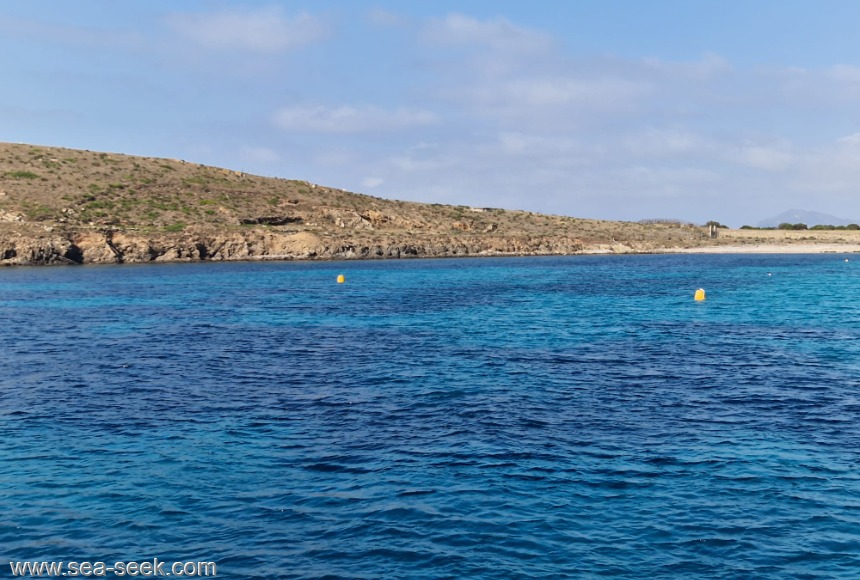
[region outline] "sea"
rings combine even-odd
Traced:
[[[15,562],[77,563],[79,576],[119,577],[116,561],[181,563],[212,562],[223,578],[860,578],[860,255],[644,255],[323,262],[209,263],[0,269],[0,577],[11,577]],[[80,562],[101,563],[114,571],[85,574]],[[705,301],[693,300],[698,287],[706,291]]]

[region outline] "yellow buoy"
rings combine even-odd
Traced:
[[[345,282],[345,278],[344,275],[340,274],[337,277],[337,283],[340,284]]]
[[[705,299],[705,290],[701,288],[700,288],[695,291],[694,298],[697,301],[704,301]]]

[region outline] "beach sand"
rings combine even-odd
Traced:
[[[860,230],[762,230],[740,229],[720,229],[718,238],[710,244],[691,248],[666,250],[675,253],[726,253],[747,254],[752,253],[789,254],[834,253],[840,254],[860,252]]]
[[[849,244],[823,243],[791,243],[789,244],[766,244],[744,245],[724,245],[690,248],[666,249],[667,253],[689,253],[712,254],[716,253],[733,254],[745,254],[756,253],[779,254],[846,253],[860,253],[860,244],[854,243]]]

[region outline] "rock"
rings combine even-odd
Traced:
[[[430,235],[402,232],[370,237],[367,233],[347,230],[340,236],[323,238],[310,231],[288,232],[259,228],[221,232],[207,230],[145,235],[140,233],[90,229],[81,231],[60,231],[58,225],[54,231],[46,232],[40,228],[22,229],[26,224],[7,224],[6,229],[0,231],[0,264],[140,263],[145,262],[194,261],[356,259],[395,259],[425,257],[571,254],[581,252],[585,246],[582,241],[571,237],[511,236],[493,235],[485,226],[481,232],[471,233],[467,231],[451,235]],[[647,248],[621,248],[618,243],[610,251],[647,251]]]
[[[240,220],[240,224],[249,225],[259,224],[262,225],[278,225],[297,224],[302,222],[303,218],[300,216],[265,216],[261,217],[245,218]]]
[[[326,209],[323,213],[324,217],[328,219],[339,228],[362,229],[373,229],[372,223],[367,219],[355,212],[336,209]]]
[[[360,217],[365,220],[369,222],[374,227],[379,227],[390,222],[391,218],[383,213],[377,210],[366,210],[360,213]]]

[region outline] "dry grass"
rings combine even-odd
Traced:
[[[851,244],[860,243],[860,230],[748,230],[720,230],[721,243],[730,244],[807,244],[817,243],[838,244],[842,243]]]

